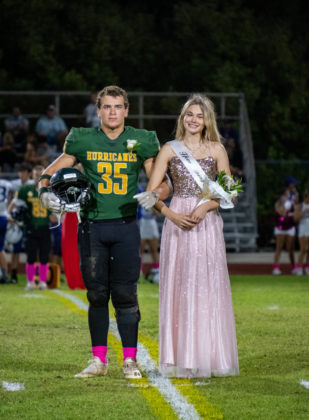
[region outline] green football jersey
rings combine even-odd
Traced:
[[[84,215],[89,219],[96,220],[120,218],[135,215],[137,210],[137,200],[132,197],[138,192],[137,184],[140,171],[145,160],[156,156],[159,150],[160,146],[155,132],[126,126],[123,132],[116,140],[110,140],[100,128],[72,128],[66,139],[64,147],[64,152],[74,156],[83,166],[84,171],[91,184],[92,204],[87,210],[83,210]],[[128,140],[136,140],[135,148],[131,152],[128,148]]]
[[[41,205],[38,195],[38,191],[34,185],[25,185],[20,187],[17,194],[17,198],[22,200],[26,203],[28,211],[25,220],[25,224],[29,227],[37,227],[48,226],[50,221],[49,216],[51,212]]]

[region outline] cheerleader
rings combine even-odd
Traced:
[[[294,204],[290,197],[290,193],[287,188],[285,191],[277,201],[275,204],[275,212],[274,216],[275,222],[274,234],[276,239],[276,248],[274,258],[274,264],[272,274],[276,275],[280,275],[281,273],[279,262],[281,253],[285,245],[289,257],[292,267],[292,274],[296,274],[296,270],[297,268],[294,263],[294,246],[296,231],[295,227],[294,212]]]
[[[302,275],[304,274],[309,275],[309,190],[305,190],[303,197],[303,202],[296,206],[295,216],[297,221],[299,221],[298,232],[299,242],[300,246],[300,250],[297,267],[297,275]]]

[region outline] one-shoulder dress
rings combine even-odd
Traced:
[[[235,375],[239,374],[235,324],[229,276],[227,266],[225,244],[223,234],[223,222],[218,210],[207,212],[205,219],[190,231],[182,230],[169,220],[165,219],[163,227],[160,250],[159,315],[159,367],[162,375],[172,377],[202,377]],[[200,190],[181,160],[175,156],[170,161],[170,171],[174,187],[174,191],[170,206],[174,212],[190,214],[200,200]],[[211,156],[197,161],[211,179],[215,179],[217,170],[215,161]]]

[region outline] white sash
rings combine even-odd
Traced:
[[[224,209],[233,208],[232,195],[228,193],[216,182],[211,180],[208,176],[203,170],[199,164],[182,142],[177,140],[173,140],[166,143],[171,146],[173,150],[180,159],[187,169],[193,178],[200,189],[202,198],[197,205],[197,207],[206,202],[210,200],[215,198],[220,200],[220,207]]]

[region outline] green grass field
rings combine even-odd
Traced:
[[[121,345],[112,333],[109,337],[109,359],[110,371],[107,377],[84,379],[75,379],[74,374],[83,368],[91,356],[86,312],[67,299],[50,290],[44,291],[24,292],[24,278],[16,285],[0,285],[0,419],[7,419],[164,419],[177,418],[169,404],[146,377],[137,384],[123,379],[121,364]],[[239,377],[215,378],[196,380],[172,380],[173,385],[194,407],[200,418],[209,419],[309,419],[309,390],[300,384],[301,380],[309,381],[308,332],[309,298],[309,278],[304,276],[232,276],[231,280],[237,332],[240,370]],[[139,287],[139,297],[142,315],[140,326],[140,340],[154,360],[158,358],[158,286],[141,280]],[[24,383],[24,390],[14,392],[3,389],[3,381]],[[62,284],[61,290],[86,302],[85,291],[72,291]]]

